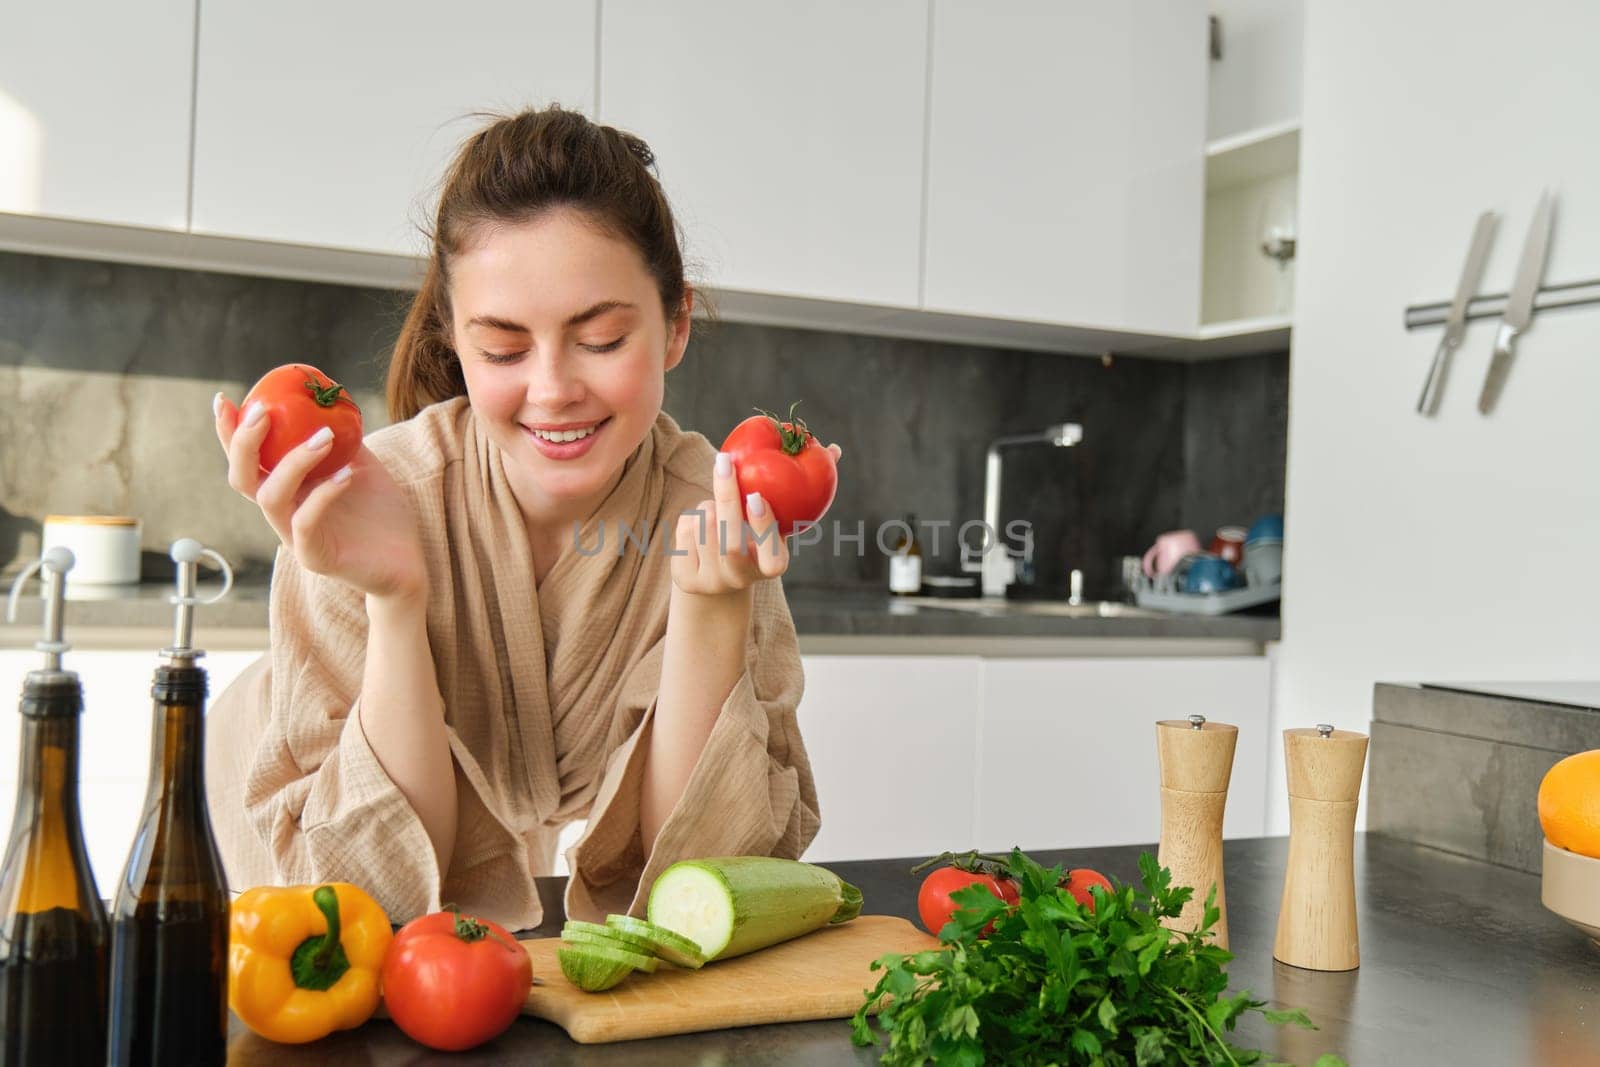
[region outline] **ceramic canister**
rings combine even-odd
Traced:
[[[118,585],[138,583],[140,576],[141,525],[138,519],[120,516],[53,516],[46,517],[43,524],[43,551],[60,545],[71,550],[76,560],[71,575],[72,585]]]

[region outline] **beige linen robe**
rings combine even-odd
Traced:
[[[796,634],[778,581],[758,583],[744,671],[728,695],[683,794],[646,855],[639,826],[640,785],[660,676],[671,579],[668,550],[677,515],[709,497],[713,448],[662,413],[600,508],[536,589],[526,528],[505,476],[504,459],[461,397],[371,435],[367,443],[407,493],[418,517],[430,582],[427,630],[449,732],[459,796],[458,833],[448,871],[440,871],[424,825],[375,757],[354,709],[363,672],[367,623],[362,595],[339,581],[308,573],[285,551],[277,556],[270,601],[271,651],[216,699],[208,716],[207,783],[212,816],[232,887],[345,880],[369,890],[396,923],[439,908],[444,900],[519,930],[539,925],[542,912],[532,878],[551,871],[559,828],[587,816],[587,831],[569,853],[568,915],[596,920],[607,912],[640,911],[656,874],[676,859],[733,853],[799,857],[820,825],[814,784],[795,718],[803,681]],[[638,548],[649,521],[648,552]]]

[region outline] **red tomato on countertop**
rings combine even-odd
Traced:
[[[396,1024],[409,1036],[428,1047],[446,1051],[466,1050],[488,1041],[506,1030],[522,1009],[532,983],[531,962],[525,950],[497,923],[443,910],[411,921],[396,934],[384,959],[382,978],[384,1004]]]
[[[323,426],[329,427],[334,435],[330,451],[308,476],[308,482],[326,478],[351,462],[359,451],[362,440],[362,422],[359,407],[344,388],[310,365],[295,363],[275,368],[262,377],[249,392],[241,406],[241,413],[256,401],[263,404],[270,421],[260,449],[260,468],[269,474],[286,454],[302,444]]]
[[[721,449],[733,458],[741,492],[759,491],[778,521],[780,535],[786,537],[819,521],[833,501],[838,482],[835,458],[811,433],[803,420],[795,417],[793,404],[787,422],[768,412],[748,417],[731,431]]]
[[[1060,885],[1080,903],[1094,910],[1095,904],[1091,891],[1096,885],[1108,893],[1114,891],[1111,882],[1103,875],[1096,871],[1087,868],[1071,869]]]
[[[917,900],[919,917],[929,933],[937,936],[960,906],[951,900],[951,894],[974,884],[985,885],[994,896],[1014,906],[1020,899],[1017,887],[1011,880],[994,874],[965,870],[951,865],[933,870],[925,879],[920,887]],[[984,937],[992,932],[994,925],[992,921],[983,932]]]

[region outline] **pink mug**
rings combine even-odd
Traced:
[[[1143,558],[1143,569],[1146,576],[1153,579],[1169,572],[1187,555],[1200,553],[1202,549],[1197,536],[1192,530],[1167,531],[1159,536]]]

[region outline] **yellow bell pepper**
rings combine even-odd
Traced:
[[[275,1042],[292,1043],[312,1042],[336,1030],[355,1028],[371,1017],[379,1004],[381,967],[393,935],[385,912],[368,894],[353,885],[338,883],[323,886],[260,887],[247,891],[234,901],[230,915],[229,1006],[251,1030]]]

